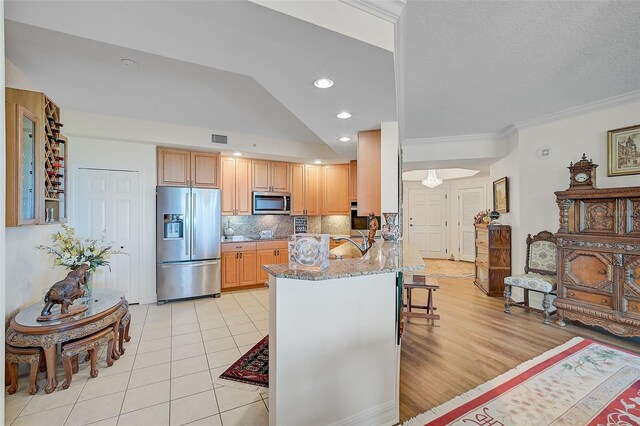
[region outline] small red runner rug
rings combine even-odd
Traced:
[[[250,385],[268,388],[269,384],[269,340],[267,335],[251,349],[219,376],[220,378]]]
[[[621,426],[640,425],[640,355],[635,353],[578,337],[547,352],[480,386],[406,422],[405,426],[427,425],[431,426],[458,425],[513,426],[520,425],[584,425]]]

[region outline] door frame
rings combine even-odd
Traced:
[[[144,243],[143,210],[144,212],[144,170],[135,168],[129,169],[120,169],[96,167],[77,165],[73,168],[72,176],[74,188],[78,181],[80,170],[90,170],[108,172],[114,172],[137,173],[138,187],[138,231],[138,247],[139,251],[138,256],[138,269],[140,282],[137,288],[137,297],[138,303],[148,303],[143,297],[145,294],[144,284],[150,279],[146,275],[144,267],[143,255],[147,248]],[[77,192],[72,191],[72,196],[69,202],[72,207],[68,213],[69,215],[68,223],[73,227],[76,222],[77,196]],[[153,280],[155,294],[155,274]],[[155,244],[155,233],[154,235],[154,246]]]
[[[487,189],[485,185],[479,185],[475,186],[463,187],[457,189],[457,199],[458,221],[458,260],[462,261],[471,262],[475,262],[475,253],[473,260],[462,259],[462,251],[461,251],[463,244],[462,215],[462,210],[461,193],[468,190],[472,190],[476,189],[481,191],[480,201],[479,206],[480,206],[478,211],[482,210],[487,204]],[[475,247],[475,241],[474,244]]]
[[[410,200],[409,194],[411,190],[422,190],[428,192],[435,189],[444,189],[445,199],[444,198],[445,220],[445,257],[442,259],[447,259],[453,253],[449,252],[451,235],[450,232],[451,227],[448,222],[451,221],[450,214],[449,200],[450,189],[449,185],[444,184],[432,189],[420,184],[414,186],[413,181],[406,181],[403,185],[403,202],[406,201],[406,205],[402,209],[406,211],[403,215],[403,238],[411,243],[409,227],[409,222]]]

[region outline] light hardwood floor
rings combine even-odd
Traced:
[[[503,313],[503,298],[489,298],[473,285],[471,279],[449,279],[439,278],[441,288],[435,294],[435,303],[442,318],[433,325],[426,325],[426,320],[414,319],[406,323],[402,343],[400,395],[400,423],[441,404],[499,375],[536,356],[577,336],[600,341],[640,353],[640,338],[621,338],[597,329],[571,323],[565,329],[554,325],[544,326],[541,314],[513,307],[511,315]],[[415,304],[421,302],[422,295],[414,291],[413,298]]]

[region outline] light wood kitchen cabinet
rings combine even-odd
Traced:
[[[290,193],[290,167],[289,163],[268,161],[264,160],[252,160],[252,175],[253,183],[252,185],[253,191],[264,192],[273,192]]]
[[[272,264],[279,264],[288,263],[288,241],[270,241],[268,242],[257,242],[257,269],[258,283],[268,283],[269,275],[261,266]]]
[[[190,152],[186,150],[182,150],[158,147],[157,151],[158,165],[158,186],[189,186],[190,182]]]
[[[250,251],[248,252],[240,252],[238,267],[239,273],[239,286],[253,285],[257,283],[257,251]]]
[[[291,215],[305,215],[305,200],[304,169],[305,166],[301,164],[293,164],[291,167],[291,173],[292,177],[291,182]]]
[[[229,157],[222,157],[221,163],[222,175],[221,181],[222,203],[222,215],[251,215],[252,211],[251,206],[251,160]]]
[[[349,164],[349,197],[350,201],[357,201],[357,160],[351,160]]]
[[[324,190],[323,203],[323,214],[328,215],[350,215],[349,181],[350,169],[349,164],[338,164],[336,165],[325,165],[323,171],[323,184],[321,185]]]
[[[191,185],[196,188],[220,188],[220,153],[191,151],[190,155],[191,163]]]
[[[216,152],[193,151],[162,147],[158,147],[157,152],[158,186],[173,186],[184,187],[191,186],[197,188],[220,188],[220,154]]]
[[[357,198],[358,216],[367,216],[369,212],[373,212],[377,215],[381,215],[381,130],[373,130],[369,131],[358,132],[358,160],[361,166],[357,168]]]
[[[224,289],[257,284],[257,255],[255,242],[248,243],[234,243],[222,245],[222,288]]]
[[[222,253],[222,270],[221,275],[222,281],[221,286],[223,289],[236,287],[239,286],[239,272],[238,268],[239,254],[238,252],[232,252],[228,253]]]
[[[322,215],[323,208],[322,205],[322,183],[323,167],[315,165],[307,165],[295,164],[291,166],[292,174],[291,184],[292,202],[292,215],[300,215],[317,216]]]

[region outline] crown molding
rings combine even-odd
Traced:
[[[509,135],[513,133],[513,129],[520,130],[530,127],[547,123],[571,117],[582,114],[629,103],[640,101],[640,90],[634,91],[575,107],[549,114],[544,115],[530,119],[519,121],[508,127],[505,131],[505,135]]]
[[[340,0],[343,2],[364,11],[395,24],[398,19],[401,15],[403,10],[407,3],[407,0]]]
[[[403,145],[410,145],[433,144],[438,143],[450,143],[467,142],[472,141],[477,142],[481,141],[486,142],[505,142],[506,138],[505,134],[500,132],[501,133],[493,133],[477,134],[465,135],[449,136],[426,138],[421,138],[405,139]]]

